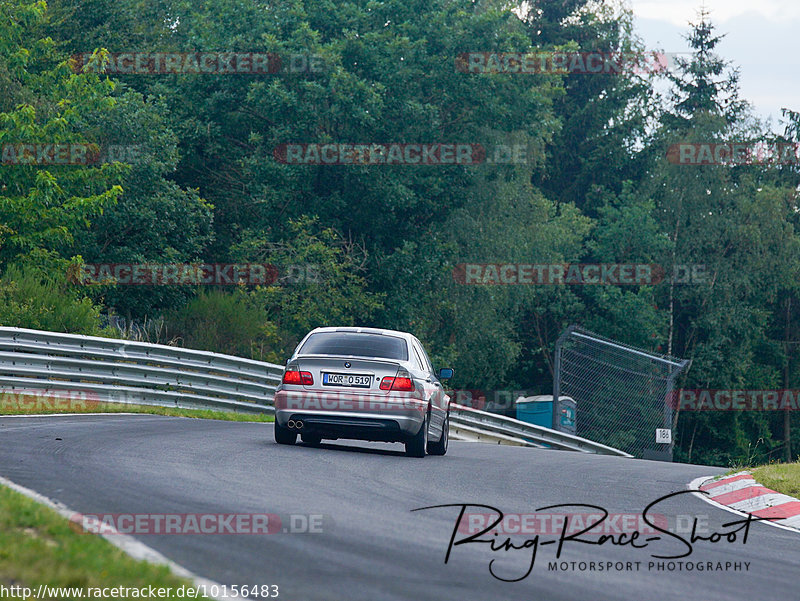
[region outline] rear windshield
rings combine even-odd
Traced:
[[[407,361],[408,353],[406,341],[399,337],[377,334],[337,332],[319,332],[311,335],[301,348],[298,354],[313,354],[347,356],[371,357]]]

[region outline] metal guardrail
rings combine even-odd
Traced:
[[[251,413],[273,413],[272,401],[283,372],[283,366],[221,354],[139,342],[15,328],[0,327],[0,392],[15,393],[22,391],[79,391],[86,394],[82,398],[92,401],[152,405],[185,408],[220,409]]]
[[[464,424],[459,420],[454,421],[451,416],[449,435],[451,440],[455,440],[513,446],[522,446],[538,448],[545,448],[544,446],[511,436]]]
[[[284,366],[215,353],[139,342],[7,327],[0,327],[0,393],[36,393],[80,391],[82,400],[162,406],[193,409],[213,409],[252,413],[274,413],[273,402],[274,393],[282,377]],[[451,429],[458,438],[503,444],[553,448],[630,457],[621,451],[568,434],[460,405],[451,404]]]
[[[579,452],[629,457],[633,456],[620,450],[572,435],[500,415],[490,413],[459,405],[452,404],[450,418],[452,425],[465,427],[480,431],[485,438],[497,437],[496,443],[502,444],[500,437],[510,438],[529,443],[524,446],[548,447]],[[469,438],[468,430],[465,437]]]

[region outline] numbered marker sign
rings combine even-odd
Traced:
[[[672,442],[671,429],[656,429],[656,443],[668,444]]]

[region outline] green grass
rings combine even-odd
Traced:
[[[270,422],[275,421],[273,415],[237,413],[224,411],[183,409],[164,407],[88,401],[79,401],[49,402],[29,403],[27,407],[20,406],[21,402],[14,400],[5,404],[0,394],[0,415],[28,415],[62,413],[140,413],[170,416],[245,422]]]
[[[0,486],[0,585],[26,587],[34,589],[40,585],[86,588],[91,587],[172,587],[173,591],[183,585],[190,586],[190,582],[174,576],[168,568],[133,559],[97,535],[86,533],[54,511],[8,488]],[[20,404],[18,397],[7,397],[5,404],[0,394],[0,415],[29,415],[59,413],[138,413],[244,422],[274,422],[272,415],[235,413],[231,412],[92,402],[47,402]],[[70,599],[68,595],[59,599]]]
[[[796,497],[800,497],[800,462],[786,464],[773,464],[757,467],[750,470],[755,480],[764,486],[784,494]]]
[[[172,598],[177,598],[174,591],[181,586],[191,587],[191,582],[177,577],[167,567],[133,559],[107,541],[96,535],[85,533],[53,510],[8,488],[0,486],[0,585],[28,587],[35,590],[39,585],[85,588],[90,587],[172,587]],[[75,598],[61,595],[60,599]]]

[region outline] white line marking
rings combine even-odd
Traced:
[[[750,472],[744,471],[722,476],[707,477],[707,481],[709,486],[717,486],[721,483],[739,476],[746,476],[750,480],[754,480]]]
[[[167,417],[162,415],[143,413],[117,412],[108,412],[106,413],[67,413],[45,414],[18,414],[8,415],[0,414],[0,418],[22,418],[45,417],[61,417],[68,416],[66,417],[83,416],[105,416],[118,415],[122,416],[141,415],[155,415],[159,417]]]
[[[103,538],[135,559],[147,561],[151,563],[167,566],[176,576],[190,580],[197,586],[205,586],[207,592],[211,586],[217,586],[219,590],[224,590],[220,584],[214,581],[198,576],[187,569],[167,558],[154,549],[147,546],[129,535],[123,534],[116,534],[112,535],[98,534]],[[12,481],[0,476],[0,485],[4,485],[33,500],[49,507],[68,520],[77,513],[61,503],[51,499],[33,490],[17,484]],[[221,600],[235,598],[232,596],[224,596],[208,597]]]

